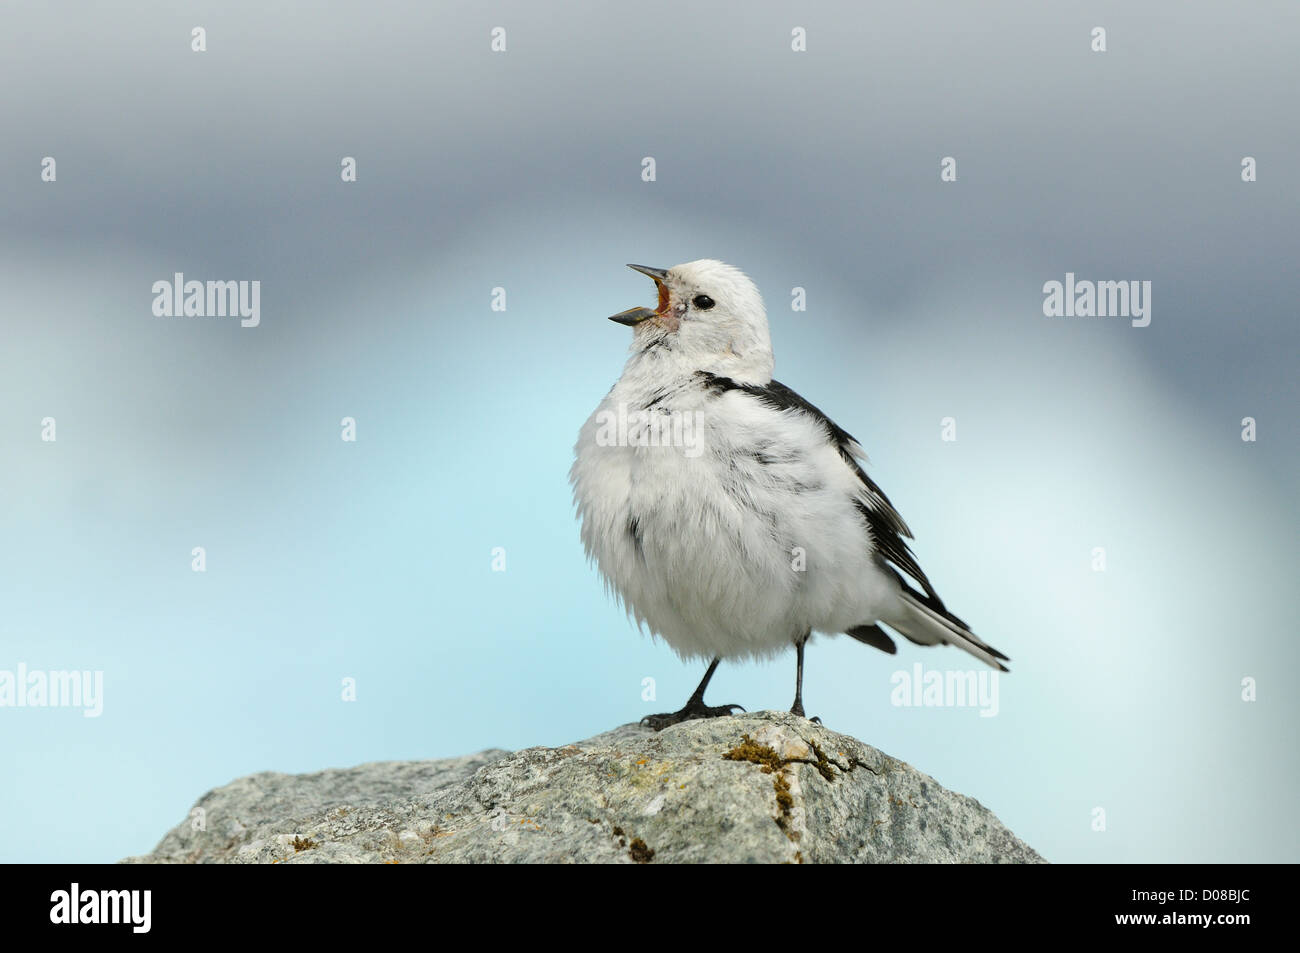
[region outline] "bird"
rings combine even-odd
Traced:
[[[704,693],[720,662],[770,659],[793,648],[797,657],[793,714],[806,718],[803,700],[804,655],[812,635],[845,636],[891,655],[898,650],[887,629],[918,645],[953,645],[1004,673],[1009,658],[979,637],[946,607],[909,548],[912,531],[864,467],[867,455],[857,440],[792,389],[773,378],[774,358],[764,304],[756,286],[738,267],[704,258],[664,269],[640,265],[627,266],[655,281],[658,303],[613,314],[609,320],[632,328],[632,342],[622,374],[579,431],[570,478],[583,547],[612,593],[642,629],[665,641],[683,661],[708,661],[703,679],[681,710],[646,716],[642,723],[657,731],[690,719],[731,716],[741,705],[706,705]]]

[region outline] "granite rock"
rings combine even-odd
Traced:
[[[1041,863],[1045,861],[976,800],[945,789],[927,775],[853,738],[787,713],[766,711],[680,724],[656,733],[633,723],[560,748],[534,747],[512,753],[494,750],[452,759],[377,763],[300,775],[265,772],[241,778],[204,795],[188,817],[168,833],[151,854],[126,859],[127,863],[942,863]]]

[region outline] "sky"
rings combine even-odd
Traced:
[[[583,555],[566,478],[578,430],[621,371],[630,335],[605,316],[653,301],[653,285],[622,266],[719,258],[746,270],[766,298],[779,379],[819,406],[867,447],[871,473],[913,528],[917,558],[949,606],[1013,660],[992,705],[899,705],[902,679],[980,668],[957,650],[903,645],[891,658],[844,638],[818,637],[807,654],[808,712],[979,800],[1049,860],[1060,862],[1299,861],[1300,837],[1286,824],[1297,786],[1294,591],[1297,566],[1297,184],[1300,11],[1293,3],[920,3],[892,6],[660,3],[652,10],[603,4],[140,3],[126,12],[17,1],[0,8],[0,408],[0,673],[88,671],[102,677],[101,708],[0,705],[0,862],[110,861],[149,851],[205,791],[257,770],[290,772],[570,742],[681,704],[703,674],[628,621]],[[1044,315],[1045,283],[1078,280],[1150,282],[1150,321]],[[154,284],[186,280],[260,282],[258,318],[156,316]],[[708,696],[755,710],[790,705],[794,655],[720,668]]]

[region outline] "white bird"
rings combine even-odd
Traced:
[[[622,375],[580,431],[570,476],[585,550],[628,611],[685,659],[710,659],[703,681],[681,710],[644,719],[657,730],[687,719],[728,715],[740,705],[707,706],[703,694],[721,659],[763,659],[794,646],[798,658],[793,713],[803,716],[802,689],[804,650],[812,632],[847,635],[892,655],[897,649],[881,623],[918,645],[954,644],[1003,672],[1006,658],[945,607],[906,544],[912,533],[878,486],[864,472],[865,453],[857,441],[794,391],[772,379],[773,357],[764,305],[755,286],[742,271],[718,261],[700,260],[665,269],[629,265],[657,282],[657,307],[633,308],[610,319],[633,328],[633,343]]]

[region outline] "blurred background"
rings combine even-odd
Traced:
[[[583,558],[566,478],[577,430],[621,371],[630,335],[605,316],[653,300],[652,283],[622,267],[718,257],[746,270],[768,301],[779,378],[821,407],[867,446],[872,473],[916,532],[915,553],[948,604],[1015,662],[999,683],[998,713],[891,705],[894,672],[975,667],[958,651],[902,645],[893,659],[846,639],[819,639],[808,654],[808,711],[986,804],[1050,861],[1298,861],[1296,752],[1297,386],[1296,252],[1300,8],[1293,3],[1095,3],[729,4],[205,3],[70,8],[10,0],[0,13],[0,670],[102,670],[104,711],[0,707],[0,861],[108,861],[148,851],[206,790],[243,775],[566,743],[683,703],[703,672],[633,628]],[[1042,285],[1072,272],[1082,279],[1152,281],[1151,326],[1116,318],[1045,318]],[[178,272],[193,280],[260,280],[262,319],[154,317],[152,284]],[[794,667],[792,656],[764,665],[722,666],[708,697],[756,709],[789,707]],[[940,182],[942,157],[957,159],[957,182]],[[356,157],[357,182],[340,181],[342,157]],[[1244,156],[1258,160],[1258,182],[1241,181]],[[356,442],[340,439],[342,417],[356,418]],[[492,28],[506,29],[506,52],[490,51]],[[807,311],[791,310],[792,288],[806,288]],[[1107,52],[1091,50],[1095,26],[1107,29]],[[806,29],[807,52],[791,51],[793,28]],[[57,160],[57,181],[40,180],[45,156]],[[1257,441],[1241,440],[1243,417],[1257,420]],[[942,418],[955,418],[957,440],[940,440]],[[191,29],[202,26],[208,50],[191,51]]]

